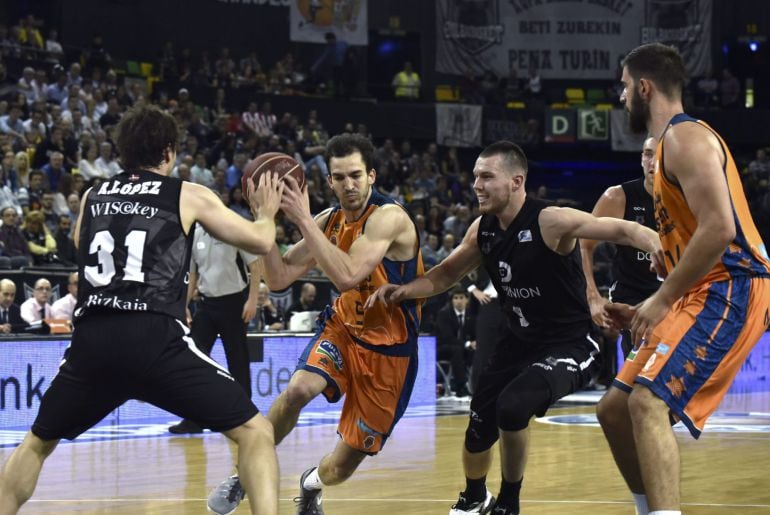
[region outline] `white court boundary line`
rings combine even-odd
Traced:
[[[206,498],[116,498],[114,499],[31,499],[26,503],[128,503],[151,502],[205,502]],[[326,496],[325,501],[338,502],[393,503],[451,503],[457,499],[398,499],[388,498],[384,499],[332,498]],[[573,500],[521,499],[521,504],[567,504],[590,505],[633,505],[632,501],[592,500]],[[681,506],[706,507],[742,508],[770,508],[770,504],[744,504],[689,502],[682,502]],[[294,498],[280,498],[279,501],[292,501]]]

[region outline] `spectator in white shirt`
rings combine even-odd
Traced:
[[[27,104],[32,104],[41,98],[44,98],[44,95],[35,79],[35,72],[34,68],[28,66],[23,69],[22,76],[18,81],[18,90],[26,95]]]
[[[58,34],[57,30],[53,28],[49,30],[49,34],[48,38],[45,43],[45,48],[47,53],[52,54],[48,60],[51,62],[58,62],[60,58],[64,56],[63,49],[62,45],[58,41]]]
[[[95,177],[102,177],[106,178],[106,176],[102,175],[103,172],[96,166],[96,162],[98,155],[97,146],[95,142],[89,142],[84,144],[80,154],[84,157],[78,162],[78,171],[87,181],[92,179]]]
[[[33,296],[26,300],[20,307],[21,315],[25,322],[32,324],[41,320],[52,317],[51,306],[48,302],[51,294],[51,284],[46,278],[40,278],[35,282]]]
[[[22,122],[24,132],[27,137],[28,141],[36,141],[38,137],[43,140],[47,133],[44,119],[43,112],[37,109],[33,109],[30,118]]]
[[[77,301],[78,283],[78,272],[74,272],[69,275],[67,288],[68,290],[68,294],[58,300],[51,305],[52,318],[60,320],[67,320],[71,322],[74,309]]]
[[[105,141],[100,144],[99,149],[100,157],[96,159],[94,164],[99,171],[100,175],[108,179],[113,177],[122,171],[118,163],[113,158],[113,148],[111,142]]]
[[[214,182],[214,176],[212,170],[207,168],[205,156],[203,152],[196,152],[194,159],[194,164],[191,168],[192,180],[196,183],[209,187],[213,186]]]

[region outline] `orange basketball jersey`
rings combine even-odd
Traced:
[[[760,237],[750,213],[738,171],[732,156],[723,139],[706,123],[682,113],[672,118],[669,127],[684,122],[698,123],[708,129],[718,138],[725,156],[724,172],[726,176],[736,229],[736,237],[725,250],[717,264],[697,283],[693,285],[694,289],[711,282],[728,280],[732,278],[744,276],[767,276],[770,272],[770,264],[765,246]],[[690,209],[679,185],[673,183],[665,176],[664,163],[664,136],[657,145],[653,192],[655,216],[662,245],[666,258],[666,267],[669,272],[675,267],[697,227],[697,222],[694,215]]]
[[[423,264],[419,248],[419,239],[417,239],[414,258],[404,261],[395,261],[384,258],[371,274],[354,288],[342,293],[334,303],[334,311],[353,337],[367,344],[381,346],[390,346],[415,341],[418,334],[421,315],[420,301],[407,300],[397,304],[389,304],[377,303],[365,312],[363,306],[370,295],[378,288],[386,283],[405,284],[424,274]],[[380,205],[398,203],[372,189],[372,194],[363,215],[355,222],[347,222],[342,211],[338,207],[330,214],[324,232],[328,239],[343,251],[348,251],[355,240],[362,235],[368,218]]]

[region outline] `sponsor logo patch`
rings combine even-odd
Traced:
[[[646,363],[642,371],[647,372],[651,369],[655,362],[657,358],[657,354],[652,354]]]
[[[532,240],[532,235],[530,230],[523,230],[518,233],[518,241],[521,242],[531,242]]]
[[[338,348],[333,343],[328,340],[322,340],[318,345],[315,352],[321,354],[329,359],[332,363],[337,371],[341,371],[344,366],[344,361]]]

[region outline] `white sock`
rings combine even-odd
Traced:
[[[631,492],[636,506],[636,515],[649,515],[649,509],[646,494],[638,494]]]
[[[305,479],[303,483],[303,488],[311,490],[318,490],[322,489],[324,485],[320,478],[317,466]]]
[[[681,515],[682,512],[679,510],[658,510],[650,512],[649,511],[649,515]]]

